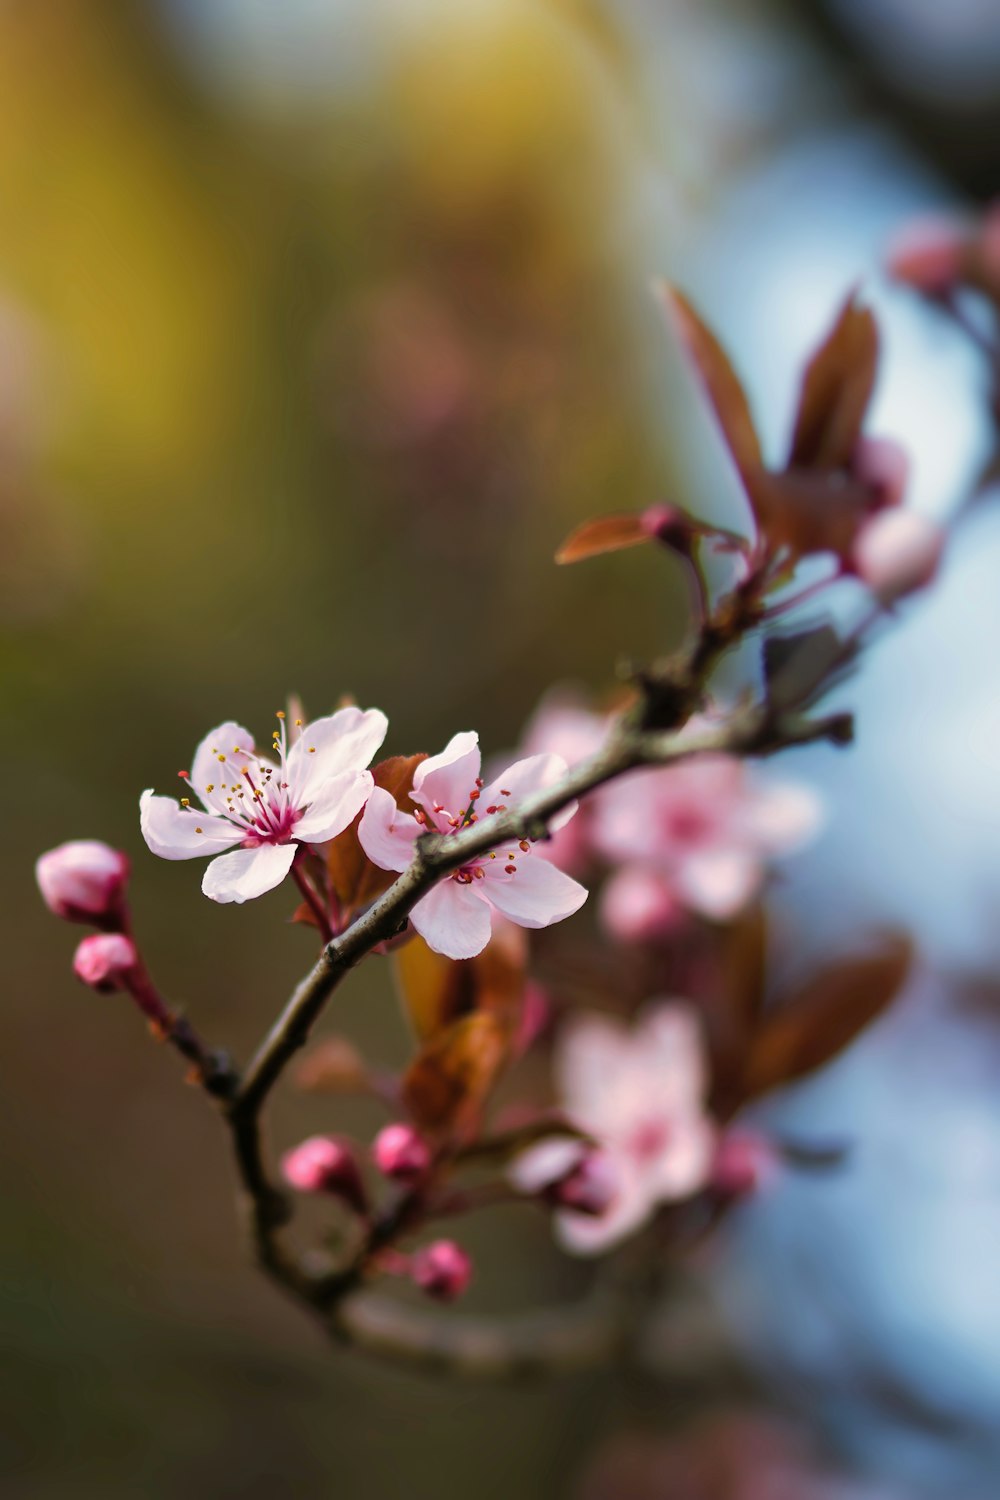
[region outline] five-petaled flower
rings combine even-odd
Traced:
[[[686,909],[723,922],[736,916],[763,886],[768,858],[795,850],[819,829],[822,806],[813,791],[797,783],[756,779],[736,756],[705,753],[675,766],[639,770],[606,787],[596,800],[593,823],[595,841],[606,858],[620,866],[604,887],[601,915],[612,933],[626,941],[647,938],[670,929]]]
[[[716,1127],[705,1110],[706,1072],[704,1048],[698,1018],[689,1004],[679,1001],[657,1001],[648,1005],[631,1030],[615,1018],[591,1013],[574,1019],[562,1034],[555,1064],[559,1094],[567,1117],[596,1143],[616,1190],[605,1212],[598,1214],[561,1207],[555,1215],[558,1238],[567,1249],[579,1254],[598,1254],[638,1230],[658,1204],[689,1198],[708,1184],[715,1159]],[[511,1180],[522,1189],[537,1189],[539,1172],[547,1169],[553,1143],[545,1142],[522,1154],[510,1167]]]
[[[165,859],[182,859],[221,854],[205,871],[201,889],[213,901],[241,903],[276,887],[289,872],[298,846],[322,844],[343,831],[360,811],[375,782],[366,768],[385,737],[388,719],[378,710],[363,711],[351,706],[306,725],[296,719],[294,744],[288,744],[285,715],[280,713],[269,754],[257,753],[249,731],[230,721],[217,726],[198,746],[190,773],[180,773],[193,796],[177,800],[145,790],[140,800],[141,830],[150,850]]]
[[[417,810],[414,814],[400,809],[388,790],[374,788],[359,827],[360,842],[369,858],[383,869],[402,871],[410,864],[417,838],[424,832],[451,835],[513,807],[526,795],[551,784],[566,772],[566,762],[556,755],[535,755],[519,761],[485,787],[480,776],[481,760],[477,734],[469,732],[455,734],[443,752],[422,762],[415,774],[411,796]],[[581,885],[536,853],[528,839],[499,842],[495,850],[473,858],[445,878],[415,905],[410,915],[413,926],[431,948],[451,959],[471,958],[483,950],[490,939],[493,909],[522,927],[541,928],[572,915],[588,895]],[[549,821],[553,830],[563,825],[576,810],[571,806]]]

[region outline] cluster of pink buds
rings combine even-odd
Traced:
[[[126,893],[130,869],[127,855],[98,840],[69,841],[41,855],[36,863],[36,879],[45,904],[58,918],[95,926],[102,930],[80,941],[72,964],[80,981],[105,994],[129,988],[140,966],[136,949],[128,931],[129,921]]]

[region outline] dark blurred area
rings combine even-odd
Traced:
[[[136,1496],[592,1497],[745,1500],[988,1493],[1000,1437],[983,1418],[969,1458],[960,1407],[925,1419],[955,1463],[913,1464],[878,1440],[879,1392],[830,1423],[819,1379],[811,1410],[789,1400],[776,1341],[758,1327],[770,1272],[824,1183],[811,1184],[776,1218],[762,1202],[724,1250],[721,1300],[746,1343],[758,1397],[785,1417],[735,1418],[733,1473],[709,1454],[683,1395],[608,1375],[508,1391],[425,1382],[334,1351],[242,1261],[225,1143],[208,1108],[119,998],[86,993],[69,974],[72,934],[55,929],[31,882],[36,854],[65,838],[105,838],[134,858],[137,922],[157,979],[213,1040],[245,1058],[314,954],[285,891],[244,910],[205,902],[193,867],[155,861],[138,837],[139,791],[168,791],[206,728],[230,715],[261,734],[292,691],[320,715],[349,693],[390,715],[389,753],[438,749],[456,729],[477,728],[488,750],[511,748],[544,689],[562,679],[608,694],[620,659],[651,656],[678,640],[687,603],[681,575],[647,551],[556,571],[553,549],[579,519],[668,497],[719,515],[733,503],[646,287],[653,272],[688,280],[711,301],[754,385],[765,429],[772,397],[843,289],[874,268],[889,216],[989,196],[1000,179],[1000,14],[990,0],[839,0],[813,5],[713,0],[437,0],[418,8],[399,0],[125,0],[104,7],[40,0],[0,8],[0,615],[5,683],[7,981],[2,1016],[0,1475],[11,1497]],[[959,357],[947,397],[892,385],[942,341],[900,317],[885,380],[886,425],[929,451],[922,501],[946,513],[982,448],[975,377]],[[474,1305],[497,1310],[574,1295],[585,1277],[551,1248],[545,1224],[500,1211],[468,1227],[479,1270]],[[834,828],[786,915],[798,932],[836,938],[823,881],[843,886],[838,851],[891,774],[809,765],[832,799]],[[392,1062],[405,1037],[387,975],[374,964],[355,975],[328,1023]],[[927,918],[932,960],[975,967],[994,955],[994,894],[979,932]],[[828,1121],[879,1129],[879,1080],[898,1055],[884,1036],[854,1109],[850,1058]],[[983,640],[962,681],[966,702],[991,664],[988,569],[954,622]],[[330,1126],[330,1105],[283,1093],[272,1122],[281,1139]],[[918,925],[937,898],[909,861],[901,916]],[[996,862],[980,828],[950,850],[984,881]],[[983,1108],[987,1188],[1000,1192],[1000,1123]],[[784,297],[784,311],[761,350],[760,319]],[[352,1104],[341,1123],[369,1131],[375,1119]],[[839,1352],[815,1338],[812,1372]],[[933,1339],[912,1359],[947,1365]],[[937,1297],[932,1265],[912,1296]],[[916,800],[896,784],[901,827]],[[840,798],[855,809],[838,846]]]

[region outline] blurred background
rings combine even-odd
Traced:
[[[983,505],[958,534],[942,584],[867,664],[846,695],[861,713],[856,750],[804,752],[793,765],[830,799],[830,828],[777,895],[780,918],[802,953],[843,944],[862,922],[902,920],[919,936],[926,960],[911,995],[825,1075],[771,1111],[780,1122],[857,1139],[849,1166],[833,1179],[785,1179],[734,1218],[704,1273],[771,1415],[705,1425],[676,1392],[599,1377],[510,1392],[420,1382],[336,1353],[242,1263],[222,1132],[122,1004],[83,992],[68,972],[73,934],[53,927],[30,878],[35,855],[67,837],[103,837],[134,856],[138,926],[156,974],[211,1038],[245,1056],[312,956],[311,933],[288,925],[284,894],[248,910],[206,904],[193,868],[156,862],[139,840],[136,798],[146,785],[166,792],[206,728],[231,715],[263,735],[291,691],[321,715],[346,692],[390,714],[390,751],[437,750],[456,728],[478,727],[486,747],[512,747],[544,688],[563,679],[606,693],[619,657],[649,655],[677,639],[685,618],[681,577],[644,551],[557,572],[549,560],[562,535],[587,516],[672,498],[713,519],[739,521],[739,501],[647,291],[654,273],[685,284],[732,347],[774,448],[782,441],[801,356],[859,280],[887,330],[875,425],[912,448],[915,506],[946,517],[965,496],[990,449],[983,370],[960,337],[878,276],[885,239],[909,215],[984,203],[1000,183],[1000,9],[986,0],[424,0],[120,0],[102,7],[38,0],[0,7],[0,623],[4,667],[7,979],[0,1017],[0,1475],[10,1496],[482,1496],[690,1496],[690,1500],[995,1495],[1000,1462],[1000,1152],[998,1000],[985,978],[1000,956],[997,640],[1000,518]],[[545,1224],[503,1214],[468,1229],[480,1262],[476,1305],[494,1309],[574,1294],[582,1277],[550,1250]],[[374,964],[352,980],[339,1023],[391,1061],[405,1045],[386,975]],[[274,1113],[281,1138],[331,1124],[328,1107],[286,1095]]]

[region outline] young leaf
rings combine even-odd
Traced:
[[[675,288],[664,282],[657,282],[654,288],[668,318],[690,357],[705,388],[726,442],[744,482],[750,487],[763,464],[761,449],[748,400],[742,385],[721,344],[687,299]]]
[[[912,944],[903,934],[890,934],[883,939],[880,949],[867,956],[855,956],[828,966],[763,1021],[751,1045],[744,1074],[743,1099],[750,1099],[804,1076],[830,1061],[885,1009],[903,987],[912,963]]]
[[[403,1100],[415,1125],[430,1135],[454,1137],[465,1135],[477,1123],[483,1106],[506,1060],[508,1031],[503,1022],[489,1012],[475,1012],[460,1019],[429,1039],[404,1074],[402,1086]]]
[[[435,953],[419,936],[415,936],[393,956],[394,970],[402,1003],[415,1033],[422,1042],[432,1038],[462,1016],[478,1011],[488,1011],[503,1020],[512,1033],[519,1023],[524,992],[527,945],[523,930],[498,921],[488,947],[474,959],[454,961]]]
[[[331,889],[339,904],[342,923],[346,922],[369,905],[397,879],[395,872],[383,870],[371,862],[361,847],[357,831],[363,813],[359,813],[350,826],[330,842],[327,852],[327,864]],[[423,754],[390,757],[373,768],[374,784],[389,791],[400,805],[406,806],[416,767],[427,757]],[[310,920],[297,912],[294,920]]]
[[[567,537],[555,554],[556,564],[569,564],[652,540],[653,535],[642,512],[610,515],[582,523]]]
[[[857,306],[853,293],[843,306],[833,326],[809,362],[804,375],[788,466],[810,469],[847,469],[851,462],[874,385],[878,355],[878,329],[870,309]]]

